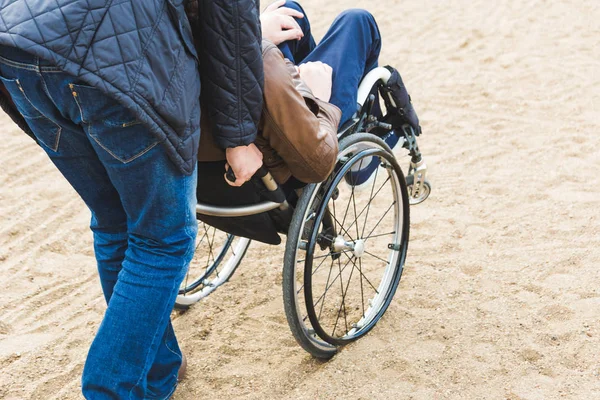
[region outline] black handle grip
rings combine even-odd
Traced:
[[[230,166],[227,170],[225,175],[227,180],[228,180],[233,183],[234,182],[237,180],[237,177],[236,177],[234,172],[232,168]]]
[[[252,178],[257,178],[261,179],[266,176],[268,172],[266,168],[262,165],[255,173]],[[235,182],[237,178],[232,168],[230,167],[229,167],[226,172],[226,178],[231,182]]]
[[[261,166],[252,177],[250,181],[257,189],[261,197],[267,200],[279,203],[285,203],[286,199],[285,194],[279,185],[275,181],[272,176],[266,177],[269,173],[267,169],[263,166]],[[226,179],[235,183],[236,177],[231,167],[229,167],[225,174]]]

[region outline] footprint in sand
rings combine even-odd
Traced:
[[[540,315],[546,319],[552,321],[566,321],[572,319],[574,312],[569,308],[561,305],[555,304],[556,305],[551,305],[543,307],[540,311]]]
[[[9,334],[12,330],[12,327],[8,324],[1,321],[0,322],[0,335],[5,335]]]

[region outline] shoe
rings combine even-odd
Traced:
[[[177,380],[178,382],[182,381],[185,377],[187,370],[187,360],[184,354],[182,354],[182,362],[178,372]]]
[[[387,83],[382,89],[382,96],[388,113],[384,118],[384,122],[392,124],[393,128],[398,130],[405,124],[410,125],[413,129],[416,136],[421,135],[421,129],[418,116],[412,104],[411,98],[406,88],[398,71],[391,66],[384,67],[390,71],[391,76]]]
[[[353,186],[358,189],[368,186],[371,182],[371,178],[373,178],[375,170],[379,167],[379,157],[371,157],[369,162],[369,158],[365,158],[351,167],[344,177],[348,185]],[[392,150],[396,147],[399,141],[399,137],[392,130],[382,138]]]

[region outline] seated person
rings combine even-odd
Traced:
[[[374,18],[368,11],[355,9],[343,12],[333,23],[318,46],[311,34],[310,22],[297,2],[280,0],[270,5],[261,16],[263,38],[264,84],[264,105],[259,132],[255,144],[263,157],[263,163],[279,184],[290,184],[297,187],[307,183],[323,181],[332,172],[338,151],[337,140],[338,129],[353,117],[357,110],[357,93],[359,84],[365,75],[377,66],[381,45],[381,37]],[[225,160],[225,152],[216,146],[210,133],[210,120],[203,112],[201,143],[199,149],[199,161]],[[418,128],[418,120],[409,102],[405,108],[406,114],[415,118],[407,121]]]

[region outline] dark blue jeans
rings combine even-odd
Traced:
[[[368,11],[360,9],[353,9],[345,11],[337,17],[319,44],[317,45],[312,35],[309,18],[300,5],[294,1],[287,1],[284,7],[292,8],[303,13],[305,18],[296,19],[305,36],[300,40],[288,41],[278,45],[284,56],[297,65],[308,62],[320,61],[332,67],[333,73],[332,95],[330,101],[342,110],[341,126],[351,118],[357,110],[357,93],[359,84],[367,73],[378,66],[378,60],[381,48],[381,36],[375,19]]]
[[[108,305],[105,315],[90,349],[83,373],[82,390],[86,399],[162,399],[170,397],[176,387],[181,355],[170,321],[170,315],[179,287],[193,254],[197,225],[195,218],[195,193],[196,175],[183,176],[169,159],[161,144],[127,109],[95,88],[80,84],[71,76],[27,53],[6,47],[0,47],[0,79],[46,153],[90,209],[95,252],[102,288]]]

